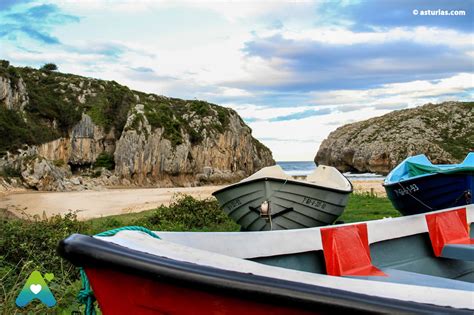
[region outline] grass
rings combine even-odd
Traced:
[[[138,225],[146,227],[152,230],[175,231],[239,231],[239,226],[230,220],[220,209],[215,199],[197,200],[187,195],[177,195],[173,203],[169,206],[165,206],[143,212],[112,216],[85,221],[78,221],[75,214],[71,213],[62,218],[58,216],[49,218],[31,217],[27,220],[18,219],[9,216],[5,209],[0,209],[0,314],[16,314],[20,313],[37,314],[70,314],[75,311],[84,312],[83,307],[76,301],[76,295],[80,288],[78,269],[56,255],[56,244],[62,239],[74,233],[79,233],[92,235],[107,230],[129,225]],[[49,309],[36,301],[29,304],[26,309],[18,309],[14,303],[27,277],[34,270],[39,270],[42,274],[54,272],[55,278],[49,285],[58,302],[56,307]],[[390,216],[399,216],[388,200],[368,194],[353,194],[341,219],[347,223],[357,221],[377,219]]]
[[[374,196],[367,193],[363,193],[359,194],[352,194],[348,204],[343,214],[340,218],[340,220],[346,223],[381,219],[385,217],[396,217],[400,216],[399,212],[394,209],[388,198]]]

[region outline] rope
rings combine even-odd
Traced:
[[[267,199],[269,206],[268,210],[268,214],[270,226],[270,230],[273,230],[272,219],[271,215],[271,211],[270,200],[273,195],[278,192],[284,187],[288,180],[288,178],[286,178],[284,182],[277,190],[273,191],[273,192]]]
[[[429,206],[419,199],[415,197],[415,196],[411,194],[411,192],[407,189],[399,182],[398,184],[406,193],[417,201],[421,204],[427,208],[431,210],[435,210],[433,208]]]
[[[455,206],[459,200],[463,197],[464,197],[466,201],[466,205],[470,204],[470,190],[466,190],[462,192],[460,196],[455,199],[455,200],[449,207]]]
[[[85,314],[88,315],[96,315],[96,313],[94,305],[95,300],[96,300],[92,290],[91,290],[89,281],[88,280],[87,276],[83,268],[81,266],[80,271],[82,285],[82,289],[78,292],[77,298],[80,304],[84,304],[85,306]]]
[[[81,266],[80,272],[82,287],[77,296],[78,302],[85,305],[85,315],[96,315],[96,311],[94,305],[96,299],[90,286],[90,284],[86,274],[83,268]],[[157,239],[161,239],[158,235],[148,229],[144,227],[136,226],[126,226],[107,231],[94,235],[102,237],[113,236],[122,231],[139,231],[148,234],[148,235]]]
[[[160,239],[160,237],[156,234],[148,229],[144,227],[138,226],[124,226],[126,227],[122,227],[100,233],[95,235],[96,236],[101,236],[99,237],[108,236],[113,236],[122,231],[139,231],[147,234],[155,238]]]

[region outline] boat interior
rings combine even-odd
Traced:
[[[474,205],[406,217],[394,218],[350,224],[295,230],[256,232],[156,232],[161,241],[137,232],[122,232],[112,237],[102,237],[101,239],[137,250],[178,260],[201,264],[212,267],[313,284],[387,297],[407,297],[412,300],[425,303],[452,305],[455,298],[457,307],[473,308],[472,296],[474,289],[474,246],[473,233]],[[420,290],[425,287],[433,287],[429,297]]]

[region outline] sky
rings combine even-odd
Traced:
[[[231,1],[59,0],[55,1],[33,0],[0,0],[0,59],[8,59],[13,65],[37,67],[53,61],[62,72],[115,81],[136,90],[179,98],[203,100],[235,109],[252,129],[254,136],[271,149],[276,161],[313,160],[319,146],[331,131],[345,124],[385,114],[391,111],[450,100],[472,101],[474,93],[474,48],[473,25],[474,1],[403,0],[355,1]]]

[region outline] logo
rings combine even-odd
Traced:
[[[45,281],[45,279],[50,282],[54,279],[54,274],[50,273],[44,274],[44,279],[40,272],[36,271],[33,271],[28,278],[24,286],[21,291],[16,300],[16,305],[19,307],[24,307],[29,304],[32,300],[37,299],[47,306],[51,307],[55,305],[56,301],[53,295]]]

